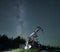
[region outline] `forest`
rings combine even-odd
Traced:
[[[4,35],[3,33],[2,37],[0,34],[0,50],[5,50],[18,48],[20,46],[18,45],[25,44],[26,40],[25,42],[25,39],[24,39],[19,36],[14,39],[12,38],[8,38],[5,33]]]

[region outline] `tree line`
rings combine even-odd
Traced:
[[[19,48],[20,45],[21,47],[22,43],[24,45],[26,41],[26,40],[22,38],[19,36],[17,36],[17,37],[13,39],[14,38],[9,38],[5,35],[7,34],[2,34],[4,35],[0,35],[0,51],[13,49]],[[60,48],[59,47],[55,47],[47,46],[40,44],[37,43],[39,42],[34,42],[34,46],[36,47],[40,50],[60,50]],[[28,42],[31,43],[33,42]]]
[[[13,39],[14,38],[8,38],[5,33],[4,35],[3,33],[2,37],[0,34],[0,50],[5,50],[18,48],[21,44],[25,44],[26,40],[25,42],[25,39],[24,39],[19,36]]]

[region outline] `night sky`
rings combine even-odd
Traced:
[[[8,37],[17,37],[22,30],[24,32],[21,34],[24,34],[19,36],[23,36],[25,38],[31,33],[33,32],[35,28],[39,25],[43,28],[44,32],[45,33],[41,32],[37,33],[41,36],[40,37],[39,39],[41,44],[55,46],[59,46],[60,48],[60,0],[20,0],[20,4],[18,1],[20,7],[19,8],[18,10],[17,4],[17,0],[0,0],[0,33],[1,35],[5,33]],[[22,22],[23,25],[21,25]]]

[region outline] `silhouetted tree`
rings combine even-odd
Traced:
[[[5,50],[14,48],[18,48],[20,44],[25,44],[25,39],[24,39],[19,36],[14,39],[10,38],[7,37],[6,34],[1,35],[3,36],[0,35],[0,50]]]

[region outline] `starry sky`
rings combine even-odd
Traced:
[[[39,38],[40,43],[46,45],[55,46],[59,46],[60,48],[60,1],[58,0],[17,0],[19,1],[15,0],[0,0],[0,34],[3,35],[4,33],[9,37],[16,37],[20,35],[21,36],[25,38],[31,33],[33,32],[35,28],[39,25],[43,28],[44,32],[44,33],[40,31],[40,32],[37,33],[40,35]],[[22,32],[24,34],[21,35],[18,33]],[[21,24],[22,22],[22,26]]]

